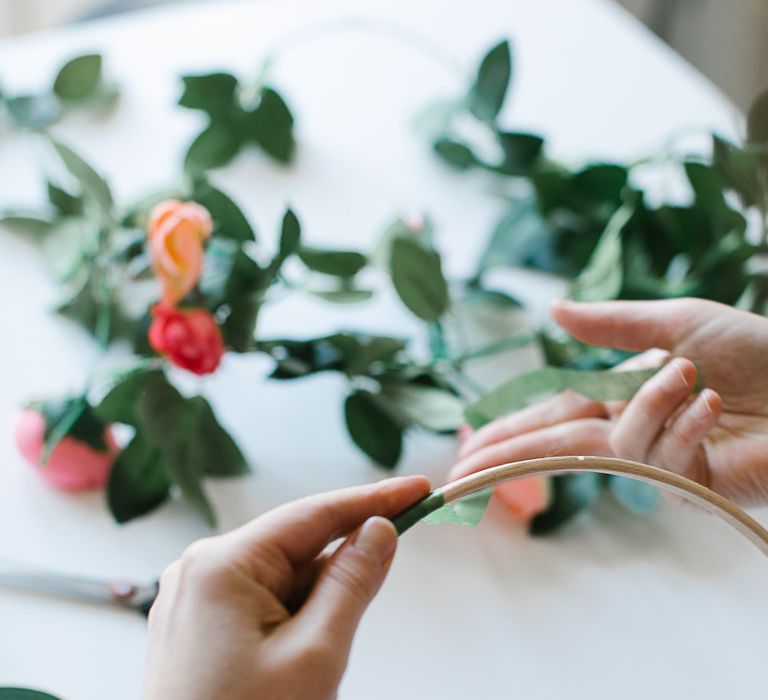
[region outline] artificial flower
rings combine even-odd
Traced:
[[[531,477],[523,479],[505,482],[498,485],[494,490],[495,497],[501,502],[509,516],[515,521],[527,524],[537,515],[547,509],[550,501],[550,483],[547,477]]]
[[[216,370],[224,353],[224,345],[220,330],[211,313],[205,309],[179,309],[161,302],[152,309],[153,318],[148,334],[150,344],[155,350],[168,358],[170,362],[179,367],[199,375],[208,374]]]
[[[204,243],[211,234],[213,226],[210,214],[206,208],[194,202],[182,202],[178,200],[168,200],[157,204],[151,213],[148,229],[149,250],[153,269],[163,288],[163,301],[172,305],[184,298],[194,287],[201,275],[204,255]]]
[[[26,460],[52,485],[63,490],[78,491],[102,488],[106,485],[113,462],[119,450],[108,427],[104,432],[103,438],[105,449],[100,450],[70,435],[64,437],[52,450],[47,461],[43,463],[46,423],[43,415],[39,410],[27,409],[20,413],[16,422],[14,434],[17,447]]]

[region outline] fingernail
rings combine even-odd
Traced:
[[[392,555],[396,547],[397,539],[394,527],[390,521],[380,516],[376,516],[368,519],[363,525],[350,543],[353,547],[383,565]]]
[[[670,363],[669,367],[670,367],[669,371],[670,373],[674,371],[679,379],[681,384],[686,387],[690,386],[690,382],[685,373],[684,369],[687,365],[686,361],[679,359],[675,359]]]

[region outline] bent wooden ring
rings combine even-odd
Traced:
[[[768,556],[768,530],[732,502],[701,484],[666,470],[641,463],[618,458],[591,456],[559,456],[534,459],[504,464],[474,473],[439,488],[392,519],[399,535],[403,533],[430,513],[447,504],[506,481],[535,476],[555,476],[572,473],[593,472],[627,477],[650,484],[681,497],[729,524],[759,549],[764,555]]]

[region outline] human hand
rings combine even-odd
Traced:
[[[382,516],[392,516],[429,493],[429,481],[424,477],[404,477],[309,497],[280,507],[229,533],[196,542],[162,575],[159,594],[149,616],[149,647],[143,700],[178,698],[186,700],[319,699],[335,697],[360,618],[383,582],[395,551],[397,538],[393,525]],[[330,542],[352,533],[332,556],[322,552]]]
[[[673,300],[584,304],[557,302],[552,305],[552,317],[578,340],[595,345],[638,351],[663,347],[668,362],[625,406],[592,401],[568,392],[498,420],[474,433],[462,446],[459,463],[451,472],[452,479],[501,463],[551,454],[614,455],[660,466],[703,483],[727,497],[747,505],[768,501],[768,319],[710,301],[695,299]],[[696,395],[697,369],[708,388]],[[639,356],[633,363],[648,361],[648,356]]]

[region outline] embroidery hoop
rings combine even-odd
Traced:
[[[654,486],[683,498],[708,513],[716,516],[728,524],[758,548],[764,555],[768,557],[768,530],[728,499],[698,483],[664,469],[633,461],[611,457],[585,456],[559,456],[539,458],[503,464],[474,473],[434,490],[426,497],[391,519],[400,535],[430,513],[447,504],[504,482],[535,476],[554,476],[577,473],[591,472],[628,477]]]

